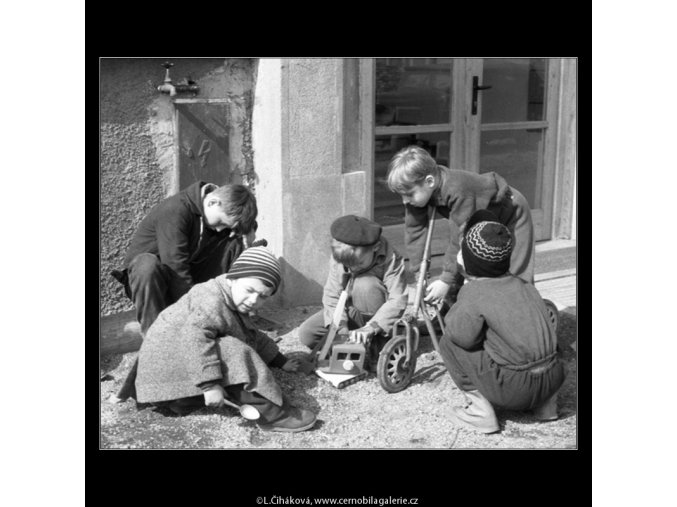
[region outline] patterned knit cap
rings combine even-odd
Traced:
[[[232,279],[250,277],[260,279],[273,288],[273,294],[277,289],[281,281],[281,270],[279,262],[272,252],[267,247],[260,246],[245,249],[233,263],[227,274],[227,278]]]
[[[461,246],[465,271],[470,275],[481,277],[499,277],[510,270],[510,259],[514,243],[512,235],[508,228],[499,222],[497,217],[488,210],[479,210],[473,214],[467,223]]]

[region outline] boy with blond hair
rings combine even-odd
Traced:
[[[417,146],[409,146],[399,151],[390,162],[387,179],[390,190],[401,195],[405,208],[405,242],[410,262],[409,268],[413,272],[417,271],[422,259],[427,227],[427,206],[434,206],[439,213],[450,221],[451,240],[444,258],[443,271],[439,279],[429,284],[426,290],[425,301],[437,304],[444,300],[445,296],[454,296],[462,284],[462,278],[457,274],[456,259],[459,248],[459,237],[466,222],[477,209],[488,209],[496,215],[499,222],[508,227],[515,237],[515,244],[510,261],[510,272],[533,285],[534,267],[534,233],[529,204],[521,193],[508,185],[504,178],[494,172],[480,174],[448,168],[437,164],[428,152]]]

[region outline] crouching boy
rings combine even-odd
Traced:
[[[125,292],[134,304],[142,335],[146,333],[159,314],[182,296],[195,284],[204,282],[228,271],[233,261],[253,241],[256,228],[257,206],[255,198],[249,189],[241,185],[226,185],[219,187],[213,184],[198,181],[180,192],[158,203],[141,222],[133,237],[124,262],[124,269],[112,271],[112,275],[123,284]],[[135,398],[134,383],[138,366],[135,361],[120,391],[109,399],[113,402],[121,402],[130,397]]]
[[[311,429],[317,417],[308,410],[292,406],[283,394],[270,369],[276,367],[289,371],[298,371],[300,360],[286,358],[268,336],[257,330],[249,319],[249,312],[261,307],[270,295],[274,294],[280,283],[280,264],[270,251],[262,246],[246,249],[234,262],[228,273],[195,286],[178,301],[161,312],[149,329],[139,351],[138,374],[135,383],[139,402],[163,405],[180,414],[198,406],[223,407],[226,395],[240,405],[247,404],[256,408],[261,416],[257,422],[264,431],[297,432]]]
[[[509,271],[514,239],[508,228],[498,222],[497,217],[487,210],[479,210],[468,220],[461,242],[459,264],[467,281],[459,291],[457,300],[445,317],[445,332],[440,343],[440,352],[454,382],[464,394],[466,403],[465,407],[453,407],[451,415],[455,422],[484,433],[493,433],[500,429],[493,406],[514,410],[532,409],[538,420],[553,420],[557,418],[557,393],[564,381],[566,374],[564,365],[557,357],[555,333],[544,303],[534,286],[513,275]]]
[[[407,305],[407,291],[404,259],[381,235],[382,229],[380,225],[363,217],[348,215],[336,219],[330,227],[332,256],[330,260],[329,274],[323,292],[323,309],[306,320],[298,330],[300,342],[313,349],[326,335],[342,291],[346,289],[348,296],[338,334],[349,333],[349,341],[364,343],[367,349],[367,365],[373,370],[378,359],[378,353],[385,343],[395,321],[400,317]]]

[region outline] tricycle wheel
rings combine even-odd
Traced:
[[[404,363],[406,359],[406,337],[402,335],[391,338],[384,347],[379,356],[377,367],[377,376],[382,387],[387,391],[391,393],[399,392],[407,387],[410,382],[416,367],[416,354],[414,352],[409,363],[405,368]]]
[[[556,305],[551,301],[547,299],[543,299],[547,309],[549,321],[553,324],[555,332],[556,333],[558,328],[559,320],[559,312]]]

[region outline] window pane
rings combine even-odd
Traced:
[[[411,134],[393,135],[380,135],[375,137],[375,174],[374,197],[374,220],[382,225],[400,224],[404,222],[404,207],[400,196],[390,191],[387,186],[386,180],[388,165],[393,156],[401,149],[410,145],[418,145],[429,151],[439,164],[449,166],[449,148],[450,132],[441,132],[439,133]]]
[[[491,89],[480,91],[482,103],[482,123],[514,122],[523,121],[539,121],[544,119],[544,104],[547,59],[485,59],[481,86],[491,86]]]
[[[375,110],[376,126],[437,124],[450,122],[451,88],[451,74],[453,61],[449,59],[442,64],[439,59],[414,58],[398,59],[376,59],[376,103]]]
[[[542,165],[543,149],[543,129],[528,129],[527,130],[489,131],[481,133],[480,173],[494,171],[504,177],[510,186],[520,191],[527,199],[532,209],[540,208],[540,190],[541,182],[539,169]]]

